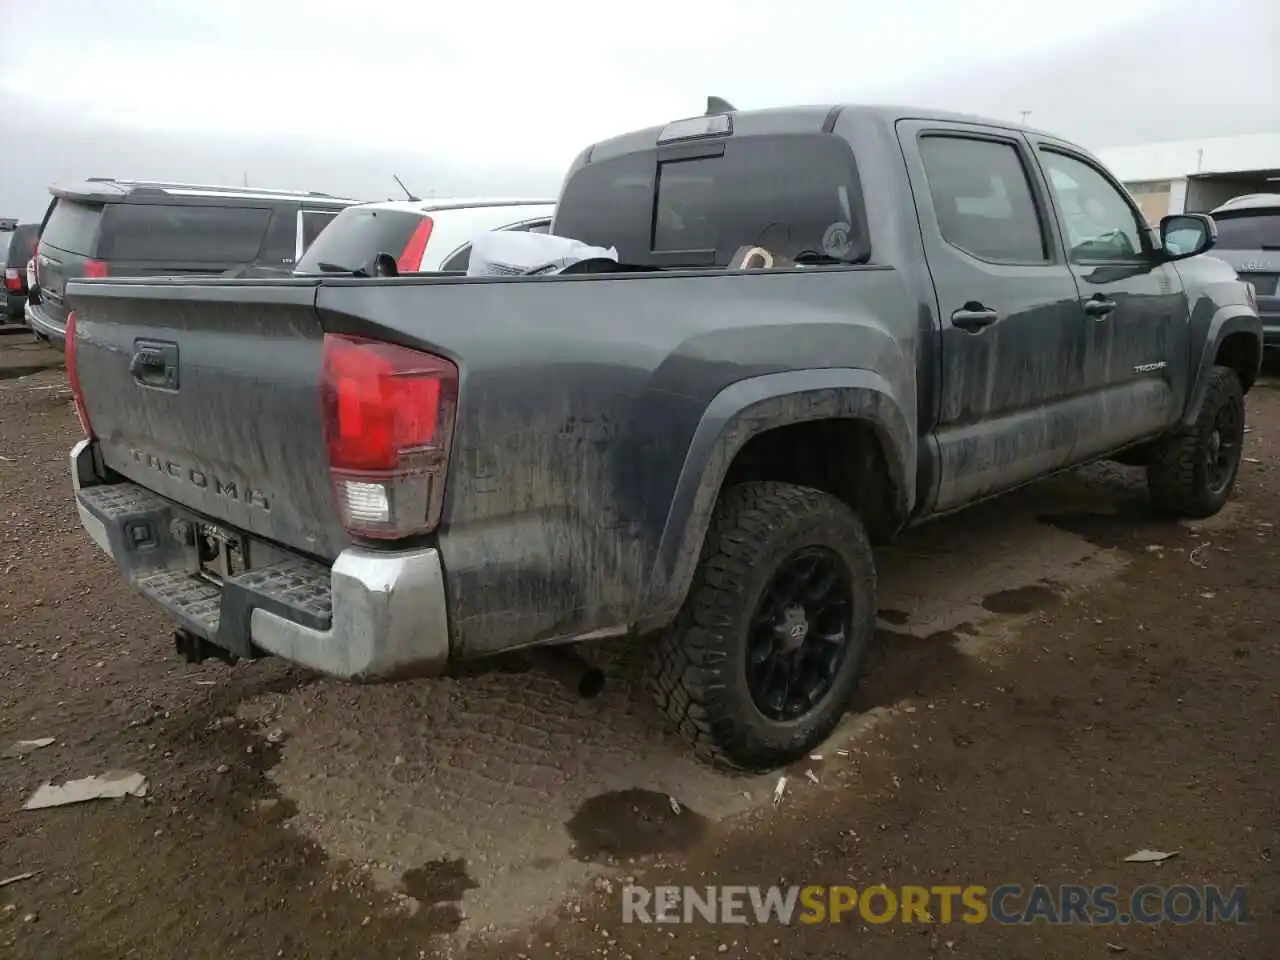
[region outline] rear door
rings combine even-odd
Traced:
[[[1149,227],[1133,200],[1098,163],[1060,143],[1035,139],[1038,156],[1056,211],[1067,255],[1087,320],[1089,351],[1085,375],[1091,389],[1100,392],[1102,403],[1091,410],[1089,427],[1083,431],[1072,459],[1083,460],[1157,433],[1174,423],[1181,410],[1178,400],[1189,390],[1189,307],[1179,274],[1156,250]]]
[[[108,274],[113,277],[176,276],[218,275],[235,266],[254,263],[258,256],[271,220],[272,210],[269,206],[220,206],[201,204],[125,203],[110,204],[103,215],[96,259],[106,262]]]
[[[40,289],[41,313],[59,327],[65,325],[67,310],[65,302],[65,283],[69,280],[86,277],[86,261],[93,260],[104,209],[103,203],[87,202],[60,197],[54,200],[41,231],[36,261],[36,279]]]
[[[937,510],[946,511],[1040,475],[1066,463],[1075,444],[1081,408],[1087,401],[1085,322],[1074,281],[1052,227],[1050,210],[1027,142],[1019,134],[967,124],[904,120],[897,127],[913,185],[928,266],[933,278],[940,312],[942,368],[937,434],[941,463]]]

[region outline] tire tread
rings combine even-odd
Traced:
[[[1196,424],[1181,430],[1158,449],[1146,470],[1148,489],[1154,506],[1160,513],[1193,519],[1201,519],[1218,513],[1234,485],[1234,479],[1221,498],[1213,497],[1207,489],[1207,477],[1202,467],[1203,449],[1216,412],[1224,403],[1243,403],[1243,393],[1237,374],[1230,367],[1214,366],[1211,371]]]
[[[646,679],[649,691],[676,731],[692,745],[696,756],[705,762],[737,769],[757,769],[760,765],[752,759],[753,749],[730,714],[722,671],[729,663],[722,632],[733,627],[738,612],[749,599],[743,593],[753,567],[777,559],[769,556],[770,532],[801,520],[839,517],[843,527],[855,531],[859,542],[851,545],[858,555],[870,557],[870,547],[862,524],[845,503],[819,490],[770,481],[738,484],[723,494],[709,527],[702,554],[683,607],[673,623],[657,637]],[[874,565],[867,563],[863,576],[869,575],[874,593]]]

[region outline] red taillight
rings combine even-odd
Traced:
[[[322,392],[324,427],[334,488],[345,528],[353,534],[369,538],[392,539],[428,532],[439,523],[458,389],[458,370],[449,360],[404,347],[343,335],[324,335]]]
[[[68,379],[78,417],[85,437],[92,439],[94,435],[84,402],[76,360],[76,316],[74,310],[67,315],[65,331],[65,360]]]
[[[423,216],[408,241],[397,262],[397,268],[400,273],[414,272],[418,271],[433,228],[433,219],[428,216]]]
[[[4,286],[6,291],[18,293],[22,291],[23,285],[23,280],[21,272],[18,268],[6,268],[4,276]]]
[[[84,278],[107,278],[109,275],[108,265],[104,262],[92,259],[86,259],[84,263]]]

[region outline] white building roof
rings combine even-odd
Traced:
[[[1227,137],[1206,138],[1103,148],[1094,152],[1120,181],[1131,182],[1181,179],[1198,174],[1225,173],[1280,170],[1280,133],[1264,133]]]

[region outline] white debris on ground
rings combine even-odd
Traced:
[[[111,771],[103,774],[70,781],[58,786],[47,783],[38,788],[22,807],[27,811],[68,805],[98,799],[119,799],[127,796],[144,797],[147,791],[147,780],[142,774],[128,771]]]
[[[35,739],[20,740],[0,752],[0,759],[14,759],[23,757],[37,750],[55,744],[55,738],[47,737]]]
[[[1143,863],[1161,863],[1178,855],[1178,851],[1166,852],[1149,849],[1142,849],[1124,858],[1124,862]]]
[[[34,878],[37,874],[36,870],[8,877],[0,880],[0,889],[19,882]]]

